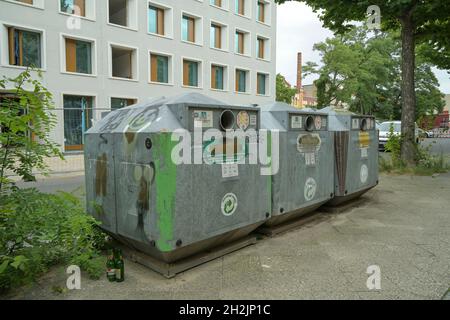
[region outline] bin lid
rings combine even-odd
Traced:
[[[321,110],[329,115],[329,130],[334,131],[347,131],[352,129],[352,118],[375,118],[374,116],[360,115],[345,109],[335,108],[330,106]]]
[[[225,107],[235,108],[239,106],[232,107],[223,102],[199,93],[184,93],[169,98],[165,97],[150,98],[146,101],[124,108],[114,111],[109,114],[104,118],[96,122],[85,134],[117,133],[132,132],[138,133],[171,132],[184,127],[180,120],[178,109],[187,106],[204,106],[221,108]]]
[[[274,102],[269,104],[258,106],[262,111],[267,112],[285,112],[303,114],[309,114],[313,113],[317,115],[327,115],[326,113],[314,109],[308,108],[301,109],[295,108],[295,107],[284,102]]]

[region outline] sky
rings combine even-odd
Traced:
[[[321,22],[311,8],[302,3],[294,2],[288,2],[278,7],[277,30],[277,72],[285,76],[288,82],[292,85],[296,84],[297,55],[298,51],[303,53],[303,65],[308,61],[319,63],[320,57],[317,52],[312,51],[314,44],[323,41],[328,37],[332,37],[333,33],[330,30],[323,28]],[[441,91],[450,95],[450,76],[447,71],[434,69],[436,75],[439,80],[441,87]],[[304,85],[312,83],[317,77],[315,76],[310,76],[303,80]]]

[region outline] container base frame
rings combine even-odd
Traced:
[[[263,235],[268,237],[272,237],[288,232],[293,231],[313,221],[323,218],[324,214],[320,212],[316,211],[309,214],[301,216],[297,219],[284,222],[284,223],[272,226],[263,226],[256,230],[256,232]]]
[[[124,257],[134,262],[150,269],[169,279],[176,277],[176,275],[201,265],[241,249],[248,246],[256,244],[257,240],[257,236],[247,236],[245,238],[201,252],[191,257],[188,257],[175,262],[169,263],[159,260],[149,255],[136,250],[120,243],[116,245],[122,249]]]

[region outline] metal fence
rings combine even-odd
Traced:
[[[100,120],[113,110],[110,108],[56,108],[53,113],[57,116],[58,124],[56,129],[58,134],[64,134],[64,143],[65,151],[79,151],[83,150],[84,140],[84,133],[92,127],[96,122]]]

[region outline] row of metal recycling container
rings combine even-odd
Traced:
[[[293,221],[327,203],[336,204],[357,197],[378,184],[378,144],[374,118],[330,109],[320,111],[295,109],[283,103],[276,103],[266,106],[232,106],[199,94],[185,94],[177,97],[157,99],[112,112],[93,126],[85,135],[85,151],[86,188],[88,212],[102,222],[102,228],[120,241],[163,262],[175,262],[192,255],[245,237],[262,226],[270,227]]]

